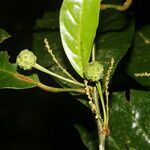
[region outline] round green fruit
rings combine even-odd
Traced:
[[[103,65],[102,64],[96,61],[94,61],[89,63],[84,67],[84,71],[83,69],[85,79],[90,80],[88,81],[94,82],[99,80],[103,78],[103,70],[104,72]]]
[[[26,49],[24,51],[23,49],[17,57],[17,61],[16,59],[17,64],[19,67],[24,69],[25,70],[29,70],[35,65],[37,58],[32,52]]]

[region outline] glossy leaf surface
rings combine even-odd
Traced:
[[[94,39],[96,34],[96,30],[98,25],[99,19],[100,0],[64,0],[62,6],[60,13],[60,30],[62,42],[65,52],[69,60],[73,67],[80,76],[83,76],[83,67],[88,63],[91,53],[91,51]]]
[[[34,87],[36,86],[36,83],[34,82],[38,82],[38,79],[36,75],[24,76],[18,73],[17,70],[17,65],[15,64],[11,64],[9,61],[9,55],[8,57],[7,52],[3,51],[5,52],[0,52],[0,89],[4,88],[19,89],[24,89]]]
[[[131,147],[137,149],[137,150],[150,149],[150,128],[149,124],[150,120],[149,114],[150,110],[149,106],[150,104],[149,98],[150,100],[150,92],[143,91],[131,90],[130,93],[130,99],[127,100],[124,93],[122,92],[113,94],[111,99],[110,112],[110,125],[109,123],[110,131],[110,135],[108,138],[108,150],[119,150],[129,148]]]

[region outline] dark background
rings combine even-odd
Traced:
[[[1,90],[0,93],[0,150],[24,150],[28,149],[37,150],[46,150],[50,149],[55,150],[60,149],[69,150],[73,150],[77,149],[82,150],[86,150],[81,141],[78,133],[74,127],[73,128],[73,123],[80,123],[84,124],[90,128],[94,126],[90,111],[68,94],[53,94],[47,93],[37,88],[32,89],[24,90]],[[36,19],[41,18],[46,11],[51,11],[59,9],[63,0],[0,0],[0,28],[6,30],[13,37],[2,44],[1,43],[0,50],[8,50],[9,54],[13,57],[13,54],[24,48],[32,48],[32,30],[35,23]],[[136,23],[136,28],[139,28],[144,25],[149,23],[149,11],[148,0],[135,0],[133,5],[130,9],[133,13]]]

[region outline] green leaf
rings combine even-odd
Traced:
[[[7,32],[1,29],[0,30],[0,43],[1,43],[5,40],[9,38],[10,36]]]
[[[79,75],[83,77],[83,68],[88,62],[90,57],[94,39],[96,34],[96,30],[98,25],[99,19],[100,5],[100,1],[98,0],[64,0],[62,6],[60,14],[60,30],[62,42],[65,52],[69,60],[73,67]]]
[[[127,69],[128,72],[136,81],[145,86],[150,86],[150,78],[146,77],[137,77],[136,78],[135,73],[140,73],[149,72],[150,74],[150,25],[149,25],[147,26],[146,26],[141,29],[136,33],[133,46],[131,53],[131,59],[129,61],[129,65]]]
[[[99,26],[97,30],[97,31],[101,33],[101,34],[105,32],[116,31],[123,30],[125,26],[126,27],[128,24],[130,19],[131,18],[127,17],[126,13],[122,13],[118,11],[111,9],[106,9],[108,10],[101,11],[100,17],[100,21]]]
[[[110,107],[110,121],[109,125],[110,129],[110,135],[108,138],[108,143],[107,141],[108,146],[107,149],[110,150],[121,150],[129,148],[134,148],[137,150],[146,150],[150,149],[150,129],[149,122],[150,124],[150,119],[149,115],[150,109],[149,104],[150,106],[150,92],[145,91],[131,90],[130,93],[130,99],[128,102],[125,96],[125,93],[121,92],[115,93],[112,95]]]
[[[76,128],[80,135],[81,139],[83,143],[86,147],[87,148],[89,149],[87,150],[97,150],[98,142],[98,136],[97,138],[96,133],[90,132],[85,128],[82,126],[78,124],[74,124],[75,129]]]
[[[96,38],[96,60],[103,64],[104,68],[104,76],[103,81],[104,83],[105,79],[112,57],[114,59],[114,63],[113,68],[111,72],[110,78],[110,80],[118,64],[123,57],[127,52],[131,45],[134,33],[134,24],[132,21],[128,23],[128,25],[123,28],[125,29],[120,30],[113,32],[115,31],[110,31],[104,34],[102,34]]]
[[[18,73],[17,70],[17,66],[16,64],[12,64],[8,61],[9,59],[8,55],[6,51],[2,51],[4,52],[0,52],[0,89],[5,88],[18,89],[22,89],[31,88],[36,86],[36,82],[38,82],[38,77],[34,74],[29,76],[25,76]]]

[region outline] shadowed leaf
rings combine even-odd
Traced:
[[[36,86],[36,83],[34,81],[38,82],[38,78],[35,74],[28,76],[24,76],[18,73],[17,70],[17,65],[15,64],[11,64],[9,61],[9,57],[6,51],[2,51],[4,52],[0,52],[0,89],[5,88],[18,89],[22,89],[31,88]]]
[[[136,81],[145,86],[150,86],[150,78],[148,77],[137,77],[136,78],[135,73],[142,73],[146,72],[150,73],[150,26],[146,26],[141,29],[135,34],[135,37],[132,50],[131,52],[131,56],[129,61],[129,65],[127,69],[127,71]]]
[[[131,46],[134,33],[134,24],[133,22],[129,22],[128,26],[124,27],[124,29],[115,32],[111,31],[101,35],[96,38],[96,58],[99,62],[103,64],[104,68],[104,75],[103,82],[105,81],[105,77],[107,72],[110,65],[111,59],[113,58],[115,63],[114,63],[110,78],[111,80],[111,77],[113,74],[118,64],[123,57],[127,52],[130,47]]]
[[[110,114],[110,125],[109,123],[110,131],[110,135],[108,138],[108,150],[121,150],[126,149],[131,147],[137,149],[137,150],[150,149],[150,128],[149,124],[150,120],[149,114],[150,110],[149,106],[150,104],[150,92],[139,91],[135,90],[131,90],[130,93],[130,99],[131,100],[127,101],[124,93],[122,92],[115,93],[113,94],[111,99]]]

